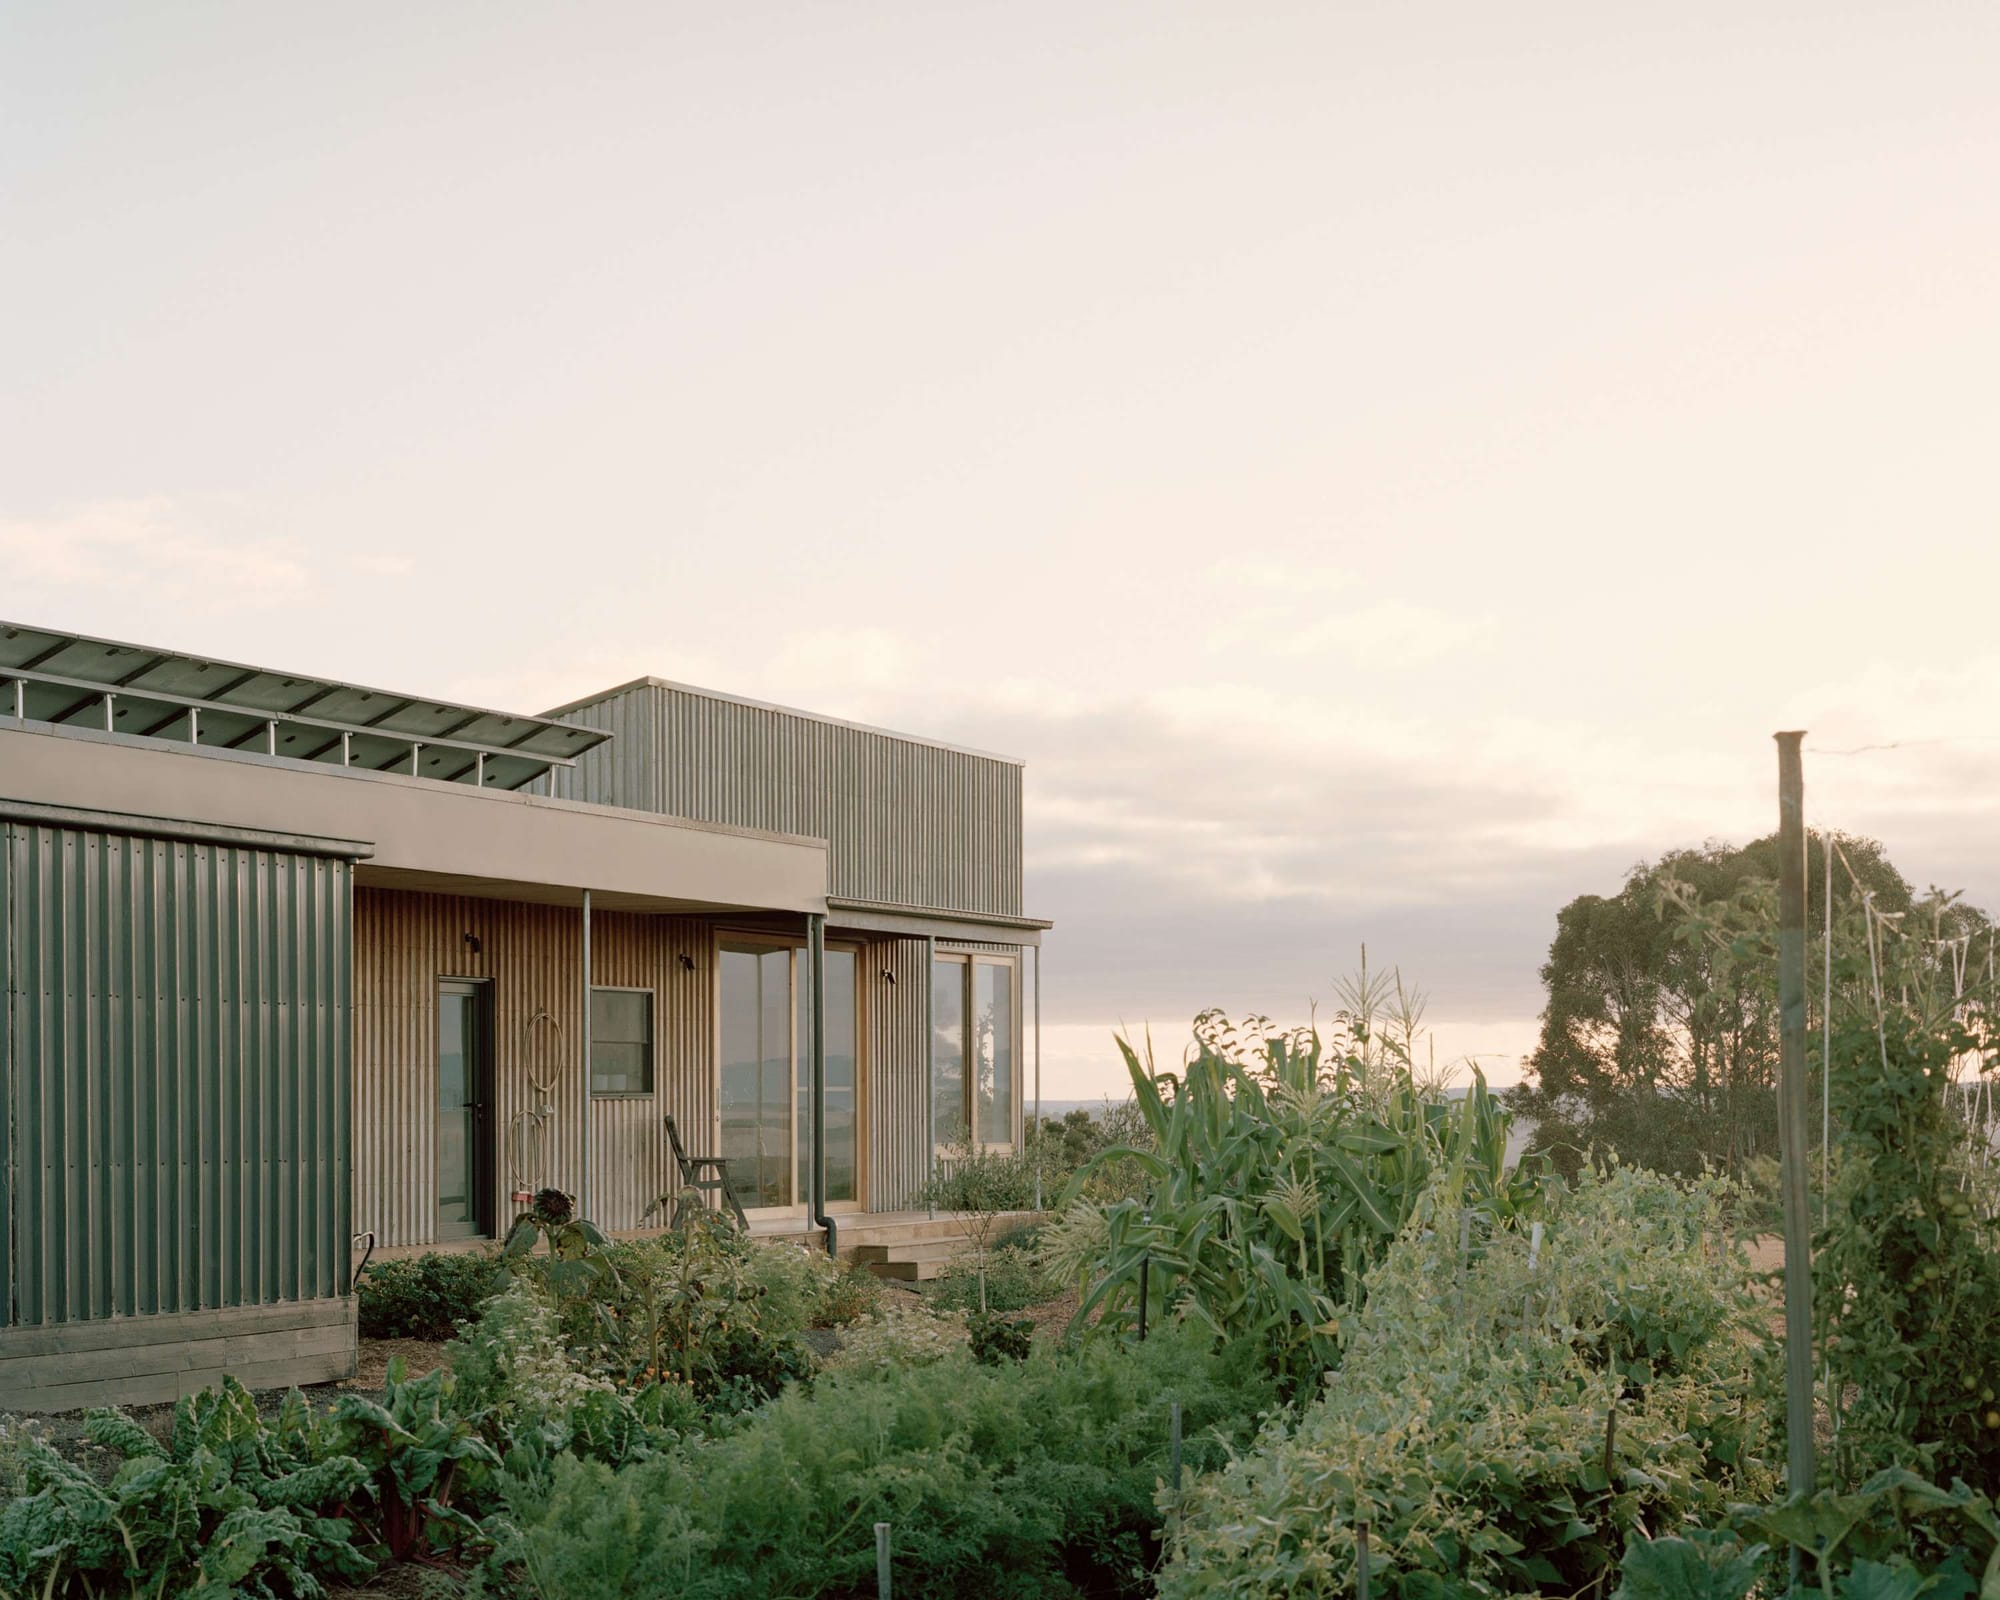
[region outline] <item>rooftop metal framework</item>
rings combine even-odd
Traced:
[[[540,718],[474,708],[340,682],[0,621],[0,715],[61,726],[86,727],[212,749],[252,751],[279,758],[515,790],[606,741],[608,733]]]

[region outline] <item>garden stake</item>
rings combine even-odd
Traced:
[[[1369,1543],[1370,1527],[1368,1522],[1362,1521],[1356,1525],[1357,1555],[1356,1590],[1358,1600],[1369,1600],[1370,1588],[1370,1564]]]
[[[875,1523],[878,1600],[891,1600],[890,1536],[891,1524],[885,1521]]]
[[[1614,1400],[1607,1414],[1607,1419],[1602,1467],[1607,1483],[1607,1493],[1611,1485],[1615,1443],[1616,1401]]]
[[[1149,1294],[1149,1281],[1150,1257],[1149,1253],[1142,1256],[1139,1277],[1138,1342],[1144,1342],[1147,1335],[1147,1314]]]

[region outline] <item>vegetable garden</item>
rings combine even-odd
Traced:
[[[1786,1495],[1782,1348],[1771,1285],[1752,1273],[1738,1236],[1743,1191],[1722,1176],[1658,1177],[1597,1151],[1566,1181],[1540,1160],[1506,1165],[1507,1113],[1481,1082],[1453,1097],[1414,1071],[1407,1044],[1352,1007],[1322,1033],[1205,1016],[1178,1071],[1123,1046],[1134,1095],[1119,1142],[1081,1150],[1079,1127],[1042,1141],[1078,1161],[1033,1242],[998,1240],[929,1300],[891,1304],[873,1280],[698,1219],[654,1238],[614,1244],[546,1194],[501,1260],[385,1264],[363,1303],[384,1326],[456,1330],[442,1369],[317,1407],[295,1394],[270,1413],[234,1386],[182,1402],[164,1429],[94,1413],[81,1459],[23,1428],[0,1439],[0,1596],[312,1596],[414,1562],[449,1592],[569,1600],[628,1595],[869,1597],[878,1593],[878,1524],[895,1596],[1498,1596],[2000,1598],[2000,1240],[1991,1160],[1959,1109],[1958,1075],[1991,1059],[1983,1004],[1958,981],[1942,992],[1934,947],[1867,927],[1833,946],[1824,1075],[1833,1103],[1816,1277],[1824,1488]],[[1767,908],[1754,897],[1674,908],[1684,932],[1745,967],[1768,960]],[[1077,1296],[1066,1327],[1032,1343],[1007,1314],[1063,1288]]]

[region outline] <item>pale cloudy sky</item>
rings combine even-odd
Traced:
[[[1952,738],[1807,765],[1813,819],[1882,836],[1905,869],[2000,905],[2000,9],[1966,4],[879,4],[46,5],[0,0],[0,615],[528,710],[649,671],[1026,756],[1032,909],[1061,923],[1046,951],[1049,1094],[1092,1094],[1119,1082],[1109,1029],[1148,1022],[1169,1042],[1205,1004],[1296,1015],[1369,945],[1429,987],[1443,1054],[1528,1049],[1555,909],[1666,847],[1774,824],[1772,729],[1806,725],[1816,747]]]

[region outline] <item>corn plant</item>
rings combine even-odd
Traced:
[[[1478,1077],[1462,1102],[1419,1091],[1404,1061],[1387,1070],[1356,1052],[1330,1053],[1316,1028],[1264,1035],[1246,1052],[1237,1033],[1211,1013],[1197,1021],[1197,1045],[1182,1074],[1157,1073],[1125,1039],[1118,1040],[1153,1147],[1115,1147],[1099,1154],[1073,1178],[1063,1200],[1074,1205],[1099,1166],[1132,1163],[1146,1175],[1145,1196],[1098,1206],[1102,1234],[1072,1330],[1091,1323],[1119,1330],[1137,1324],[1143,1287],[1151,1317],[1172,1312],[1205,1326],[1218,1340],[1256,1339],[1265,1346],[1273,1371],[1295,1386],[1336,1363],[1342,1321],[1359,1308],[1366,1273],[1426,1205],[1451,1229],[1476,1216],[1479,1238],[1512,1219],[1539,1191],[1536,1177],[1505,1170],[1507,1117]]]

